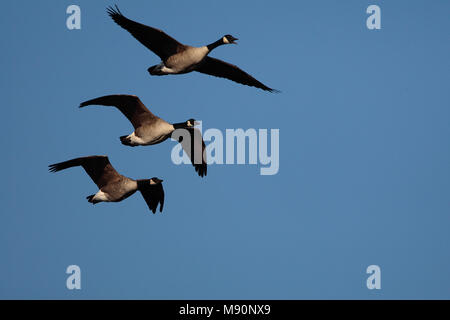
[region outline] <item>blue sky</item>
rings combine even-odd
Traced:
[[[3,2],[0,26],[2,41],[0,78],[3,104],[1,139],[3,144],[0,229],[0,298],[122,299],[389,299],[450,299],[450,205],[450,90],[448,1],[226,1],[116,1],[123,13],[131,19],[162,29],[182,42],[201,46],[229,33],[239,38],[239,45],[219,47],[212,55],[240,66],[266,84],[283,91],[273,94],[197,73],[170,77],[150,77],[146,70],[160,60],[112,21],[104,11],[111,1],[7,1]],[[131,126],[118,110],[98,107],[78,109],[80,101],[115,93],[137,94],[152,111],[172,123],[193,118],[203,121],[204,128],[280,128],[280,172],[273,176],[261,176],[257,165],[210,165],[206,179],[198,178],[190,165],[176,166],[169,160],[173,141],[152,147],[130,148],[121,145],[117,137],[133,132]],[[90,205],[84,198],[98,189],[80,167],[53,175],[47,172],[48,164],[91,154],[107,154],[118,172],[137,179],[157,176],[165,180],[166,202],[164,214],[151,215],[139,193],[121,203]],[[66,290],[66,267],[73,264],[81,266],[82,290]],[[82,30],[66,29],[66,9],[71,3],[81,6]],[[366,28],[366,8],[371,4],[380,5],[382,30],[371,31]],[[382,290],[366,289],[366,267],[373,264],[381,266]]]

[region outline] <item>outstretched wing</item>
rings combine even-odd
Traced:
[[[162,212],[164,204],[164,190],[161,182],[160,183],[154,184],[150,185],[150,184],[144,188],[140,188],[140,191],[142,195],[150,210],[154,213],[156,212],[159,203],[160,205],[160,212]]]
[[[78,166],[82,166],[85,171],[96,184],[100,189],[112,181],[114,181],[121,178],[121,176],[113,167],[109,161],[108,156],[89,156],[87,157],[83,157],[77,158],[63,162],[49,165],[49,170],[52,172],[56,172],[72,167]]]
[[[164,61],[172,55],[184,49],[185,46],[165,33],[161,30],[138,23],[127,18],[121,13],[117,6],[115,8],[109,7],[107,11],[111,18],[120,26],[126,30],[142,44],[156,54]]]
[[[113,106],[118,108],[128,119],[132,124],[135,129],[141,126],[145,123],[150,123],[158,118],[150,112],[137,96],[131,95],[108,95],[101,97],[97,98],[80,103],[80,108],[90,105],[94,105]]]
[[[206,57],[201,63],[200,65],[196,67],[195,71],[210,75],[229,79],[238,83],[259,88],[266,91],[273,92],[279,92],[279,91],[268,87],[253,77],[236,66],[218,59],[210,57]]]
[[[193,128],[185,128],[190,135],[190,139],[183,139],[182,135],[180,136],[179,141],[181,144],[183,149],[191,160],[191,161],[196,171],[201,178],[207,175],[207,166],[205,148],[205,144],[202,137],[200,130]]]

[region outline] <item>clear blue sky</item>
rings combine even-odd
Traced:
[[[116,1],[123,13],[131,19],[160,28],[184,43],[201,46],[229,33],[239,38],[239,45],[218,48],[213,55],[238,65],[271,87],[283,90],[277,95],[197,73],[173,77],[149,77],[146,69],[160,60],[112,21],[104,11],[111,1],[8,1],[2,3],[1,35],[2,155],[0,162],[2,169],[0,231],[0,298],[64,298],[212,299],[233,298],[279,299],[339,298],[343,299],[450,298],[450,130],[449,1],[193,1]],[[280,172],[274,176],[260,176],[258,165],[209,166],[207,178],[198,178],[190,165],[176,166],[169,160],[173,142],[142,148],[123,147],[117,137],[132,132],[132,127],[117,110],[98,107],[78,110],[80,101],[115,93],[137,94],[152,111],[169,121],[178,123],[192,117],[203,121],[203,128],[280,128]],[[80,167],[56,174],[47,173],[47,164],[91,154],[107,154],[118,171],[132,178],[159,177],[165,179],[166,203],[164,214],[151,215],[139,193],[118,204],[89,204],[84,197],[98,190]],[[72,263],[81,266],[82,291],[67,291],[65,268]],[[366,28],[366,7],[378,3],[382,12],[382,30],[372,32]],[[69,31],[66,27],[66,7],[71,4],[81,5],[82,30]],[[382,290],[366,289],[366,267],[374,263],[382,267]]]

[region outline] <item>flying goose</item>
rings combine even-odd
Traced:
[[[155,214],[158,204],[160,204],[160,212],[162,212],[164,203],[164,191],[162,185],[163,180],[156,177],[150,179],[134,180],[126,177],[118,173],[111,164],[107,156],[89,156],[78,158],[55,164],[49,165],[49,172],[57,172],[72,167],[81,166],[96,184],[100,190],[97,193],[86,197],[88,201],[93,204],[100,202],[119,202],[127,198],[139,190],[151,211]]]
[[[198,175],[202,177],[207,175],[207,167],[204,141],[203,141],[200,130],[193,127],[198,123],[194,119],[190,119],[184,122],[171,124],[151,113],[136,95],[108,95],[80,103],[80,108],[90,105],[94,105],[113,106],[118,108],[128,119],[132,124],[135,130],[134,132],[126,136],[121,136],[120,140],[124,145],[131,146],[141,146],[157,144],[162,142],[169,138],[177,129],[184,129],[189,135],[188,139],[183,139],[182,131],[178,140],[181,143],[184,150],[189,157]]]
[[[156,75],[181,74],[195,71],[210,75],[229,79],[238,83],[259,88],[266,91],[273,92],[279,92],[276,90],[268,87],[253,77],[236,66],[228,63],[208,56],[211,51],[219,46],[226,44],[235,44],[238,39],[230,35],[226,35],[214,42],[208,45],[200,47],[194,47],[182,44],[165,33],[161,30],[138,23],[125,17],[116,5],[116,9],[109,7],[107,11],[110,17],[120,26],[126,30],[142,44],[161,58],[161,63],[151,67],[148,70],[151,75]]]

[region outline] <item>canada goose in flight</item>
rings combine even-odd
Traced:
[[[57,172],[71,167],[82,166],[86,172],[96,184],[100,190],[96,194],[87,196],[88,202],[95,204],[99,202],[119,202],[127,198],[133,194],[139,189],[150,210],[155,214],[158,204],[160,204],[160,212],[162,212],[164,203],[164,192],[161,180],[155,177],[150,179],[134,180],[126,177],[118,173],[111,164],[107,156],[89,156],[74,159],[59,163],[49,165],[50,172]]]
[[[116,9],[111,7],[107,8],[107,12],[116,23],[127,31],[146,47],[152,51],[162,59],[161,63],[151,67],[148,70],[151,75],[181,74],[195,71],[210,75],[229,79],[238,83],[259,88],[266,91],[273,92],[279,92],[276,90],[268,87],[253,77],[236,66],[228,63],[208,56],[209,53],[218,46],[226,44],[234,44],[237,39],[230,35],[226,35],[214,42],[208,45],[200,47],[194,47],[182,44],[165,33],[161,30],[138,23],[125,17],[116,6]]]
[[[202,177],[207,175],[207,167],[204,141],[203,141],[200,130],[193,127],[197,124],[194,119],[190,119],[185,122],[179,123],[171,124],[151,113],[136,95],[109,95],[86,101],[80,104],[80,108],[90,105],[94,105],[113,106],[118,108],[128,119],[134,127],[135,131],[129,135],[120,137],[122,144],[129,146],[141,146],[157,144],[162,142],[169,138],[178,129],[184,129],[189,135],[188,139],[183,139],[183,132],[179,131],[181,137],[177,140],[181,143],[184,150],[189,157],[198,175]]]

